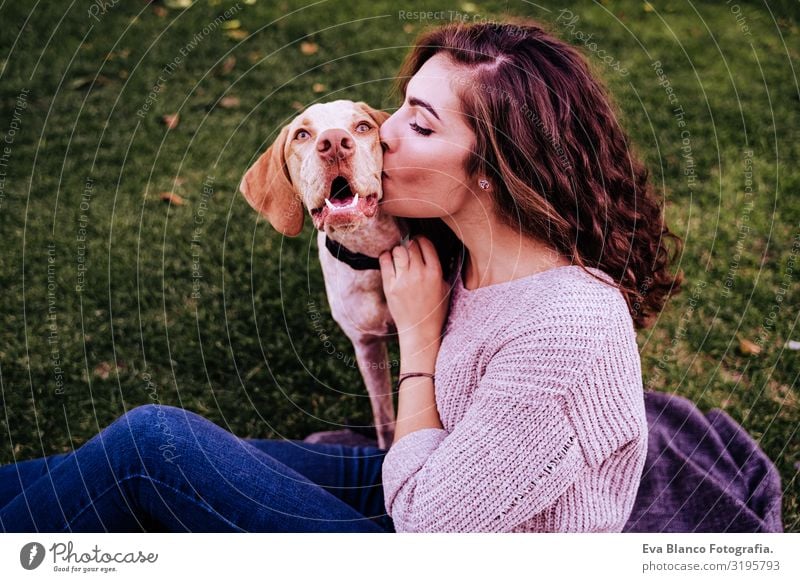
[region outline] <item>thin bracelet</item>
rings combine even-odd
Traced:
[[[410,372],[412,373],[407,373],[399,375],[398,381],[396,385],[396,389],[399,390],[401,382],[406,379],[412,377],[422,376],[431,378],[433,380],[434,378],[434,374],[421,372]]]

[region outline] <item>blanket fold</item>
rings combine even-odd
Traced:
[[[622,532],[782,532],[781,509],[782,494],[780,476],[776,467],[746,430],[721,409],[713,409],[704,415],[691,400],[681,396],[652,391],[644,391],[648,427],[648,452],[634,508]]]

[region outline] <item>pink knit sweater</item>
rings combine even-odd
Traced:
[[[620,290],[598,281],[575,264],[472,290],[465,289],[459,272],[454,277],[449,316],[435,368],[435,391],[437,407],[444,429],[426,428],[407,434],[393,444],[385,456],[382,471],[385,505],[397,532],[621,532],[632,510],[647,453],[647,428],[639,354],[632,319]],[[599,269],[589,269],[609,283],[613,279]]]

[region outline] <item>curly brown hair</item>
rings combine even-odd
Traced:
[[[444,51],[459,67],[451,85],[460,99],[464,115],[476,137],[475,149],[465,159],[465,171],[468,177],[486,176],[492,183],[493,202],[501,220],[528,236],[546,242],[583,268],[595,267],[610,275],[625,297],[636,329],[648,328],[669,297],[681,291],[683,272],[671,276],[667,265],[682,253],[683,241],[666,227],[661,206],[648,180],[649,170],[639,161],[617,119],[616,108],[605,86],[591,73],[588,62],[578,50],[528,19],[511,18],[504,22],[468,23],[456,22],[422,32],[403,63],[391,94],[404,96],[408,82],[430,57]],[[463,247],[441,219],[410,219],[412,234],[423,233],[435,243],[446,272],[451,271],[455,254],[463,258]],[[670,258],[665,245],[668,237],[677,244]]]

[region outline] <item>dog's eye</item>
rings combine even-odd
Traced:
[[[294,139],[305,139],[309,137],[310,137],[310,133],[304,129],[300,129],[295,135]]]
[[[362,122],[357,125],[356,130],[357,132],[362,133],[363,133],[370,130],[372,126],[368,123],[366,122]]]

